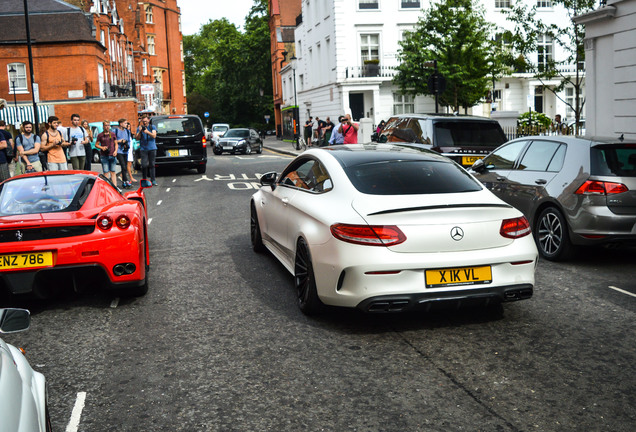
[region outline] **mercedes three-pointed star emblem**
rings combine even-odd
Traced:
[[[452,239],[456,241],[458,241],[462,240],[464,236],[464,232],[463,231],[460,227],[456,226],[452,228],[450,234]]]

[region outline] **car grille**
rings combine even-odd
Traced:
[[[94,225],[85,225],[81,226],[69,226],[61,227],[39,228],[15,229],[0,231],[0,243],[14,242],[19,241],[28,241],[43,240],[78,236],[90,234],[94,231],[95,227]]]

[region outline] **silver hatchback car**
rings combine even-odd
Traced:
[[[499,147],[482,160],[476,162],[471,168],[472,173],[490,190],[501,199],[517,208],[529,219],[540,254],[550,260],[566,260],[573,250],[573,245],[618,244],[636,244],[636,142],[618,138],[594,138],[559,136],[528,136],[511,141]]]

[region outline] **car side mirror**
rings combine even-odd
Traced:
[[[277,172],[269,172],[260,177],[260,184],[263,186],[271,186],[273,190],[276,180],[277,176]]]
[[[481,172],[485,171],[486,167],[483,159],[477,159],[479,160],[475,161],[471,167],[471,169],[472,171],[481,173]]]
[[[28,329],[30,325],[30,312],[25,309],[0,309],[0,333],[11,333],[23,331]]]

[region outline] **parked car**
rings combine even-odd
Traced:
[[[92,163],[100,163],[100,151],[95,147],[97,135],[103,131],[103,122],[91,122],[89,126],[93,134],[93,140],[91,143],[91,147],[92,151],[91,160]],[[135,130],[131,131],[132,138],[133,150],[135,157],[135,168],[140,170],[139,153],[139,143],[134,137]],[[114,128],[120,127],[117,121],[110,121],[111,129],[112,132]]]
[[[52,431],[47,402],[46,381],[44,375],[33,370],[22,351],[0,339],[0,431],[23,432],[48,432]],[[0,309],[0,333],[14,333],[26,330],[30,327],[30,314],[28,310],[22,309]]]
[[[11,294],[31,294],[43,299],[59,288],[72,287],[79,290],[101,287],[118,290],[122,295],[136,296],[145,294],[148,289],[148,274],[149,256],[146,201],[142,186],[124,194],[102,175],[77,171],[50,171],[17,176],[0,183],[0,289]]]
[[[207,128],[206,126],[205,131],[205,136],[207,141],[210,142],[212,141],[212,132],[211,128]]]
[[[388,144],[370,145],[358,144],[308,150],[293,160],[280,174],[268,173],[261,178],[262,188],[253,195],[250,203],[251,241],[255,251],[269,250],[293,276],[300,310],[309,314],[319,311],[323,304],[357,308],[366,312],[390,312],[430,307],[441,302],[480,302],[493,304],[530,298],[533,293],[535,264],[538,256],[527,219],[517,210],[500,200],[463,169],[447,158],[428,150]]]
[[[464,166],[469,167],[477,160],[483,157],[508,140],[499,123],[495,120],[481,117],[437,114],[403,114],[389,118],[379,137],[379,142],[400,142],[413,143],[424,148],[438,152]]]
[[[550,260],[562,260],[568,258],[575,245],[636,243],[636,142],[618,138],[599,138],[587,139],[580,137],[558,136],[530,136],[511,141],[497,149],[481,161],[477,161],[471,169],[475,176],[498,197],[522,211],[531,223],[538,248],[542,256]]]
[[[201,174],[206,172],[207,162],[207,141],[204,135],[203,125],[199,117],[195,115],[157,115],[150,118],[151,124],[156,127],[157,131],[156,143],[157,147],[156,162],[156,167],[166,167],[164,166],[194,168]]]
[[[230,129],[230,125],[228,124],[222,123],[212,124],[212,140],[215,144],[218,143],[219,139],[224,136],[225,133]]]
[[[259,154],[262,153],[263,146],[263,142],[261,137],[257,131],[253,129],[243,128],[237,128],[235,129],[229,129],[225,134],[218,142],[214,144],[213,149],[214,154],[220,155],[224,152],[250,154],[254,151]]]

